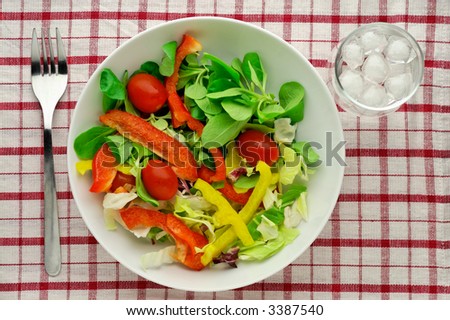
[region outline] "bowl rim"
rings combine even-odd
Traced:
[[[339,113],[333,98],[324,80],[320,75],[318,71],[304,55],[297,49],[277,35],[263,28],[251,23],[231,18],[214,16],[201,16],[197,17],[189,17],[177,19],[159,24],[146,29],[138,33],[125,41],[117,47],[99,64],[86,82],[78,98],[76,105],[72,111],[71,122],[67,139],[67,146],[71,148],[71,142],[75,139],[72,123],[76,118],[79,103],[86,94],[89,83],[101,70],[103,66],[108,64],[109,60],[123,47],[128,45],[131,41],[136,41],[147,33],[154,32],[169,25],[198,20],[223,21],[240,25],[263,33],[289,48],[297,57],[305,62],[308,66],[310,71],[318,78],[322,85],[323,90],[334,106],[334,111],[327,115],[333,118],[332,121],[335,123],[338,135],[338,139],[345,141],[341,122],[339,118]],[[85,225],[96,240],[111,257],[133,273],[144,278],[148,281],[159,284],[166,287],[180,290],[200,292],[216,292],[241,288],[261,281],[274,274],[283,270],[296,259],[304,253],[318,237],[328,222],[333,211],[337,204],[343,182],[345,166],[338,166],[338,174],[339,180],[336,186],[336,191],[330,202],[330,209],[326,216],[318,227],[312,232],[313,236],[308,242],[304,249],[299,251],[289,259],[286,259],[280,268],[264,272],[257,277],[247,281],[242,281],[237,285],[233,284],[216,287],[197,289],[163,283],[145,276],[145,270],[138,271],[122,262],[115,253],[109,250],[102,239],[91,225],[85,218],[86,214],[81,212],[78,200],[75,196],[73,198]],[[74,195],[74,182],[71,178],[74,169],[70,167],[73,153],[71,152],[67,158],[69,182],[71,189],[71,193]],[[339,155],[345,162],[345,144]]]

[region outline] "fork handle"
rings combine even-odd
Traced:
[[[44,188],[44,231],[44,258],[46,271],[50,276],[54,276],[58,275],[61,269],[61,260],[60,237],[58,218],[57,202],[53,155],[52,138],[52,133],[51,129],[44,129],[44,179],[45,183]]]

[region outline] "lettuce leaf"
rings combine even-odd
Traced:
[[[296,125],[291,125],[291,119],[289,118],[281,118],[274,121],[274,131],[275,129],[274,137],[275,141],[280,143],[284,143],[291,144],[295,138],[296,131],[297,127]]]
[[[137,194],[134,192],[125,192],[121,193],[106,193],[103,200],[103,208],[108,209],[113,209],[118,210],[124,208],[128,203],[137,198]]]
[[[173,244],[173,246],[168,246],[159,250],[159,251],[147,253],[141,256],[141,265],[143,269],[157,268],[165,264],[169,264],[174,262],[174,259],[172,257],[176,250],[176,248]]]
[[[185,196],[177,195],[175,201],[174,212],[177,217],[181,219],[189,226],[196,224],[200,224],[204,225],[207,229],[206,233],[210,241],[215,240],[215,229],[213,223],[213,218],[209,215],[205,213],[212,210],[216,208],[202,197],[191,195]]]
[[[279,234],[277,238],[272,240],[266,241],[255,241],[254,245],[246,247],[241,247],[239,253],[239,259],[247,261],[263,260],[268,258],[272,256],[278,252],[284,247],[289,244],[293,242],[295,238],[299,235],[300,231],[297,229],[281,227],[279,229]]]
[[[268,188],[263,198],[263,205],[266,210],[270,209],[271,208],[275,205],[277,205],[278,206],[280,201],[279,201],[278,197],[279,193],[278,192],[274,187],[272,191],[271,188]]]
[[[294,150],[284,145],[280,145],[281,155],[284,160],[284,165],[280,168],[279,172],[280,176],[279,181],[282,185],[288,185],[292,184],[296,176],[300,173],[301,167],[301,162],[299,158]]]
[[[264,215],[262,215],[261,223],[257,226],[256,230],[261,234],[263,240],[266,241],[270,240],[275,239],[277,238],[279,233],[278,228],[278,226]]]

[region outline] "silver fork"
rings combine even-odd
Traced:
[[[39,46],[35,28],[33,29],[31,51],[31,81],[33,90],[35,95],[39,101],[43,112],[44,128],[44,181],[45,179],[44,191],[44,256],[46,272],[51,276],[57,276],[61,269],[61,254],[55,179],[52,140],[52,128],[53,114],[57,104],[66,89],[68,80],[68,70],[66,58],[62,41],[58,28],[56,28],[56,40],[57,56],[54,55],[51,36],[49,28],[47,31],[47,39],[43,30],[41,30],[41,46]],[[46,55],[48,50],[49,56]]]

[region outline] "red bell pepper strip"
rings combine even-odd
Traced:
[[[192,117],[189,111],[178,94],[176,88],[179,78],[179,71],[181,64],[186,57],[188,55],[202,50],[202,46],[196,39],[189,35],[185,34],[180,45],[177,48],[175,57],[174,70],[173,74],[165,80],[165,85],[168,96],[168,103],[172,118],[172,124],[175,129],[186,123],[191,130],[196,131],[200,136],[203,129],[203,124],[198,120]]]
[[[168,103],[172,118],[172,124],[174,128],[176,128],[186,123],[191,130],[196,131],[199,136],[201,136],[204,126],[202,122],[192,117],[189,111],[178,94],[176,88],[179,78],[179,71],[181,64],[186,57],[188,55],[202,50],[202,44],[188,34],[184,34],[181,44],[177,48],[175,59],[174,70],[173,74],[165,80],[165,84],[168,95]],[[210,151],[214,159],[216,168],[216,173],[214,177],[212,177],[212,181],[220,181],[225,180],[225,166],[222,152],[216,148],[212,148]]]
[[[167,214],[167,225],[168,233],[175,239],[177,248],[177,260],[178,260],[190,268],[196,270],[200,270],[204,267],[201,261],[202,252],[197,253],[197,249],[201,249],[208,244],[208,240],[202,235],[193,231],[186,226],[182,221],[172,214]]]
[[[105,192],[109,191],[116,176],[117,172],[117,166],[118,164],[114,156],[110,150],[108,145],[105,143],[96,153],[93,159],[92,166],[92,172],[93,182],[90,188],[90,192]]]
[[[172,214],[165,214],[158,211],[151,210],[140,207],[134,206],[125,209],[121,209],[120,212],[121,217],[125,224],[130,230],[138,226],[153,227],[157,227],[167,232],[175,241],[177,250],[173,258],[194,270],[202,270],[204,267],[201,261],[202,252],[197,253],[196,249],[201,249],[209,242],[204,236],[189,229],[182,221]]]
[[[244,193],[237,193],[234,189],[232,185],[225,180],[225,183],[223,188],[218,190],[225,196],[225,197],[237,203],[245,205],[248,201],[253,191],[253,188],[248,190]]]
[[[181,99],[176,91],[176,87],[171,92],[166,83],[166,89],[168,92],[168,102],[169,108],[171,112],[172,118],[172,124],[175,129],[186,123],[191,130],[195,131],[199,135],[201,135],[204,126],[203,126],[202,122],[192,117],[189,111]]]
[[[177,140],[167,134],[156,128],[148,122],[141,118],[124,111],[116,110],[112,110],[99,117],[101,122],[115,129],[121,134],[133,141],[142,145],[148,148],[156,154],[167,161],[172,167],[177,176],[183,179],[193,181],[197,180],[197,164],[193,155],[189,149]]]
[[[210,148],[209,151],[213,157],[215,165],[215,174],[211,177],[211,181],[213,182],[224,181],[226,178],[226,170],[225,161],[222,152],[219,148]]]
[[[167,216],[158,211],[146,209],[137,206],[133,206],[128,208],[122,209],[119,211],[123,221],[129,229],[133,229],[139,226],[150,227],[157,227],[161,229],[165,229],[167,224]]]
[[[224,188],[217,189],[222,193],[224,197],[237,203],[245,205],[248,201],[253,190],[254,189],[250,189],[244,193],[237,193],[232,186],[225,178],[224,183]],[[198,172],[198,177],[205,181],[209,183],[213,182],[212,177],[216,174],[211,170],[203,165]]]
[[[133,175],[129,174],[125,174],[119,171],[118,171],[113,181],[111,186],[111,190],[115,192],[118,188],[123,187],[128,184],[129,185],[135,186],[136,184],[136,179]]]

